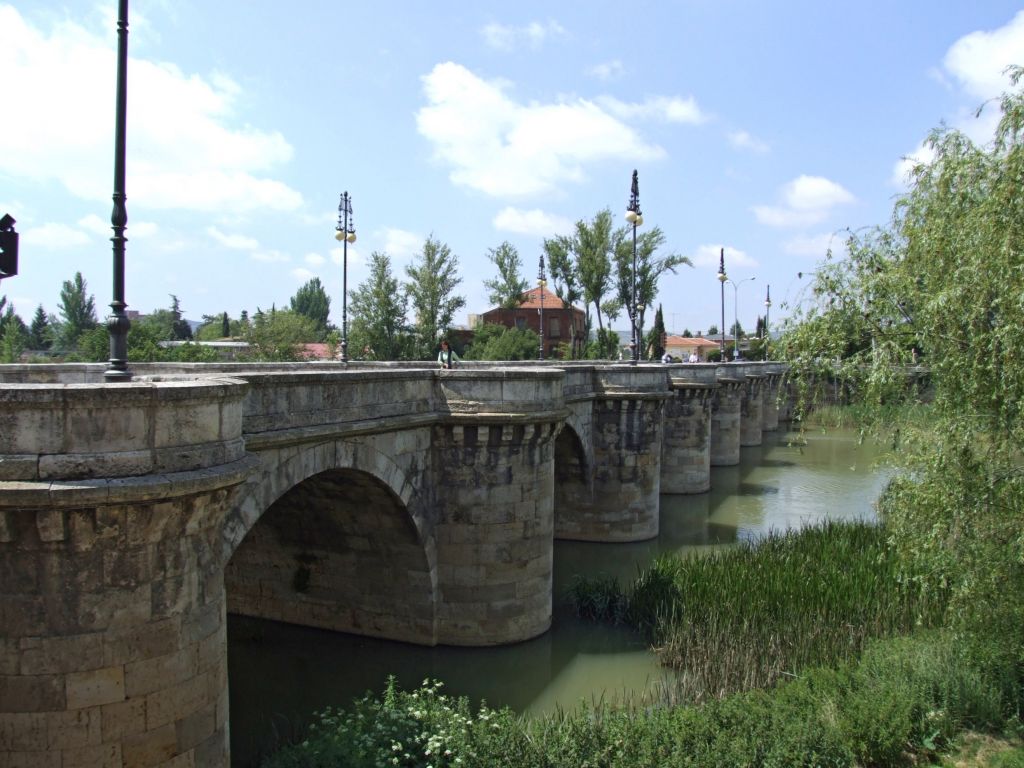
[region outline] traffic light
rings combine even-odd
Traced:
[[[14,231],[15,219],[8,214],[4,214],[0,221],[0,279],[16,275],[18,270],[18,233]]]

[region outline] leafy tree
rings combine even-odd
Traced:
[[[555,294],[568,306],[573,306],[579,304],[583,295],[573,251],[574,245],[573,239],[565,236],[558,236],[543,240],[543,248],[547,257],[550,281],[554,288]],[[590,318],[588,306],[584,337],[589,339]]]
[[[522,329],[487,323],[477,330],[472,344],[463,355],[464,359],[481,360],[529,360],[538,358],[540,340],[538,334],[530,329]]]
[[[290,300],[291,311],[307,317],[313,322],[317,332],[316,341],[322,341],[330,329],[329,321],[330,299],[319,278],[315,276],[298,289],[296,293]]]
[[[734,339],[738,340],[744,337],[745,334],[741,324],[737,319],[730,328],[728,333],[733,336]]]
[[[222,315],[221,322],[221,333],[223,338],[227,338],[230,337],[231,333],[230,321],[229,320],[228,314],[225,310]]]
[[[682,337],[685,338],[693,338],[693,333],[692,335],[691,331],[687,328],[686,327],[682,333]]]
[[[398,279],[392,275],[390,257],[384,253],[374,251],[371,255],[369,277],[352,293],[350,302],[351,322],[350,340],[352,344],[351,354],[355,357],[363,357],[363,350],[368,347],[375,360],[391,360],[406,359],[410,355],[412,338],[407,328],[407,295],[399,289]]]
[[[28,330],[19,316],[15,314],[13,304],[7,304],[6,297],[0,297],[0,361],[7,363],[14,363],[18,361],[25,348],[29,335]]]
[[[93,296],[87,295],[87,285],[80,271],[76,273],[73,279],[63,282],[58,306],[62,320],[59,334],[61,346],[67,349],[74,349],[77,345],[79,337],[85,332],[96,328],[98,323]]]
[[[1024,560],[1024,470],[1019,459],[1024,453],[1024,270],[1021,263],[1024,250],[1024,95],[1018,85],[1024,69],[1011,69],[1012,91],[1000,100],[1002,115],[992,144],[979,147],[962,133],[944,128],[932,132],[928,143],[935,159],[914,166],[909,191],[897,201],[889,226],[851,234],[843,259],[830,255],[815,275],[811,299],[797,307],[776,350],[781,348],[801,382],[824,376],[839,376],[860,401],[881,406],[917,397],[918,365],[924,363],[931,404],[920,426],[904,421],[897,435],[901,458],[911,470],[896,476],[880,504],[893,542],[905,559],[906,577],[940,596],[951,595],[950,623],[962,631],[1000,640],[1017,660],[1024,657]]]
[[[434,353],[439,338],[448,332],[453,322],[455,313],[465,305],[465,299],[453,293],[462,280],[458,273],[458,260],[448,246],[430,236],[425,242],[422,251],[413,263],[406,267],[406,273],[410,280],[405,286],[416,321],[417,346],[415,357],[426,360]]]
[[[52,330],[49,319],[41,303],[37,308],[30,327],[28,342],[29,347],[34,350],[44,350],[49,348],[52,343]]]
[[[712,338],[716,335],[721,334],[716,324],[712,324],[708,329],[706,336],[708,338]]]
[[[544,248],[550,262],[552,275],[555,279],[556,293],[562,300],[571,305],[582,299],[587,308],[587,323],[584,331],[585,337],[589,337],[591,327],[589,309],[593,305],[596,315],[599,332],[604,330],[604,313],[615,317],[618,313],[618,300],[613,297],[610,304],[606,298],[613,289],[613,278],[612,260],[613,248],[611,211],[606,208],[597,213],[591,221],[577,220],[573,236],[559,236],[544,241]]]
[[[247,331],[246,340],[251,345],[250,359],[264,361],[292,361],[304,359],[299,345],[316,341],[318,337],[318,328],[315,322],[307,316],[288,310],[272,310],[267,314],[258,309]]]
[[[528,290],[529,282],[519,274],[523,264],[516,248],[507,241],[503,241],[497,248],[488,249],[488,259],[495,264],[498,270],[498,278],[484,281],[484,287],[490,291],[488,299],[492,306],[497,306],[507,309],[515,308],[521,303],[523,294]]]
[[[645,340],[644,349],[650,351],[649,358],[659,361],[665,352],[664,342],[666,335],[666,331],[663,318],[663,313],[661,305],[659,304],[654,320],[653,326],[647,335]]]
[[[675,254],[656,256],[657,251],[664,245],[665,236],[658,226],[637,235],[636,250],[636,289],[637,307],[632,307],[633,275],[633,244],[631,228],[624,227],[615,231],[612,236],[616,267],[617,299],[626,310],[628,316],[637,323],[638,330],[643,328],[646,310],[652,306],[657,296],[658,282],[665,272],[675,273],[678,266],[685,265],[692,266],[692,261],[687,257]]]

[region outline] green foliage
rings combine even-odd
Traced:
[[[260,361],[295,361],[304,359],[300,348],[300,344],[315,342],[318,337],[319,330],[315,322],[308,317],[289,310],[272,310],[268,314],[258,310],[247,330],[246,340],[250,345],[249,359]]]
[[[686,265],[692,266],[692,261],[687,257],[676,254],[661,256],[655,255],[665,242],[665,236],[659,226],[636,234],[635,260],[636,266],[635,283],[637,306],[632,305],[634,282],[634,252],[633,229],[623,227],[612,233],[612,246],[615,260],[617,297],[629,317],[636,320],[638,327],[643,328],[646,311],[651,308],[657,296],[659,280],[666,271],[675,274],[677,266]]]
[[[52,329],[49,318],[44,310],[41,303],[34,314],[27,343],[30,349],[37,350],[44,350],[49,348],[52,343]]]
[[[1012,91],[1001,100],[1002,116],[992,144],[981,148],[957,131],[940,128],[928,140],[935,159],[913,168],[911,189],[898,201],[889,227],[849,235],[846,258],[831,257],[816,271],[810,297],[800,303],[779,345],[808,400],[822,381],[838,381],[852,397],[867,405],[897,403],[927,395],[933,402],[927,425],[902,425],[897,435],[902,463],[909,469],[892,484],[881,507],[904,565],[902,577],[937,595],[951,594],[950,625],[967,634],[998,635],[1024,659],[1024,476],[1019,459],[1024,452],[1024,337],[1019,330],[1024,326],[1024,197],[1020,193],[1024,167],[1024,96],[1017,85],[1023,69],[1011,70]],[[917,364],[925,365],[926,380],[917,376]]]
[[[87,285],[80,271],[76,273],[72,280],[63,282],[58,305],[62,320],[59,331],[59,343],[62,348],[68,350],[75,349],[82,334],[96,328],[98,324],[93,297],[87,294]]]
[[[875,641],[867,646],[862,660],[831,670],[813,669],[770,691],[755,690],[709,701],[702,705],[624,706],[594,705],[536,718],[520,718],[507,709],[472,708],[467,699],[443,696],[440,683],[426,681],[414,692],[401,691],[390,679],[382,696],[358,699],[348,711],[328,709],[318,716],[306,739],[264,761],[264,768],[350,766],[485,766],[565,768],[627,768],[771,766],[839,767],[909,765],[932,759],[960,729],[999,730],[1021,703],[1020,680],[1011,667],[979,666],[977,653],[946,633],[923,633],[916,638]]]
[[[329,329],[330,299],[318,276],[314,277],[298,289],[296,293],[290,300],[290,308],[292,312],[307,318],[313,323],[316,335],[315,341],[323,341]]]
[[[517,249],[507,241],[503,241],[497,248],[488,249],[487,257],[498,268],[498,278],[484,281],[484,286],[490,292],[488,298],[491,305],[507,309],[515,308],[521,303],[523,293],[527,291],[529,284],[521,275],[522,262]]]
[[[769,536],[757,542],[703,556],[661,558],[641,575],[631,590],[629,615],[633,624],[647,632],[661,649],[662,662],[679,671],[677,693],[684,700],[697,700],[735,690],[769,686],[788,674],[816,665],[855,658],[869,638],[908,632],[918,625],[929,626],[940,624],[946,604],[899,580],[899,562],[886,544],[887,532],[869,523],[832,524]]]
[[[230,340],[244,335],[243,323],[239,320],[231,319],[225,311],[223,314],[218,316],[204,315],[202,325],[196,330],[195,337],[197,341],[211,341]]]
[[[620,339],[618,334],[610,329],[599,329],[594,340],[586,345],[583,356],[585,359],[598,360],[617,360],[619,355],[619,349]]]
[[[369,278],[352,293],[349,305],[351,315],[350,334],[350,355],[359,358],[364,357],[361,351],[368,347],[376,360],[395,360],[408,359],[412,356],[413,339],[407,328],[407,296],[400,290],[398,280],[392,275],[390,258],[385,253],[375,252],[371,254]]]
[[[465,306],[465,299],[453,293],[462,280],[458,275],[458,260],[449,247],[430,236],[425,242],[422,251],[413,263],[406,267],[406,273],[410,280],[405,286],[416,322],[416,348],[413,355],[418,359],[429,359],[436,350],[439,339],[448,333],[457,311]]]
[[[496,324],[487,323],[477,329],[472,343],[462,356],[468,360],[529,360],[538,358],[540,339],[536,332],[530,329],[511,328]]]

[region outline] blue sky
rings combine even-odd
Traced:
[[[467,315],[489,308],[483,281],[496,275],[486,252],[506,239],[518,248],[527,278],[535,278],[542,240],[609,206],[621,222],[633,168],[638,169],[645,226],[660,225],[670,250],[691,257],[696,265],[662,279],[659,298],[670,330],[705,329],[719,318],[717,251],[725,246],[727,271],[733,279],[757,278],[726,294],[726,314],[752,329],[770,283],[776,320],[801,293],[797,273],[811,270],[830,245],[841,248],[842,232],[886,222],[901,185],[901,159],[917,154],[929,131],[943,122],[987,141],[998,109],[992,102],[977,119],[975,109],[1005,89],[1004,66],[1024,62],[1024,6],[1019,2],[710,2],[393,2],[134,0],[129,19],[127,303],[143,313],[168,305],[174,293],[189,317],[285,305],[298,287],[315,275],[329,288],[334,322],[341,320],[341,251],[333,237],[340,192],[351,192],[358,240],[349,250],[349,288],[365,281],[370,252],[388,252],[399,276],[430,233],[448,244],[459,259]],[[39,303],[55,313],[61,282],[81,270],[103,316],[111,297],[110,198],[113,186],[115,4],[73,0],[0,2],[0,78],[4,92],[0,134],[0,211],[16,217],[21,238],[20,274],[0,286],[27,322]]]

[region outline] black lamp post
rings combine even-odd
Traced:
[[[766,362],[769,358],[769,351],[768,347],[770,338],[769,333],[769,325],[770,309],[772,305],[770,294],[770,284],[767,285],[766,296],[764,303],[766,310],[764,329],[764,359]]]
[[[342,322],[341,361],[348,363],[347,348],[348,344],[347,337],[347,245],[356,241],[351,197],[347,191],[342,193],[339,204],[339,215],[335,238],[343,244],[343,286],[342,307],[343,313]]]
[[[724,262],[724,246],[720,251],[720,263],[717,278],[719,280],[721,289],[721,328],[720,351],[720,362],[726,362],[725,353],[724,300],[724,285],[728,278],[725,271]]]
[[[127,221],[125,183],[127,68],[128,0],[119,0],[116,96],[114,177],[113,208],[111,219],[114,235],[111,239],[113,244],[113,286],[111,307],[112,313],[106,321],[110,338],[110,352],[109,367],[103,375],[107,381],[128,381],[132,376],[127,366],[127,336],[130,326],[130,321],[125,312],[127,305],[125,301],[125,232]]]
[[[639,201],[638,173],[635,168],[632,175],[631,193],[625,216],[626,221],[632,225],[633,242],[632,261],[632,278],[630,315],[631,323],[631,335],[633,347],[630,364],[636,365],[639,358],[639,346],[637,317],[638,307],[637,282],[637,227],[643,224],[643,219]]]
[[[538,285],[540,292],[539,323],[540,339],[538,360],[544,360],[544,329],[543,318],[544,290],[546,283],[544,257],[542,252],[539,259]]]
[[[739,281],[738,283],[730,279],[726,279],[734,288],[734,325],[733,329],[734,343],[733,359],[737,360],[739,356],[738,346],[739,338],[738,307],[738,287],[745,282],[755,280],[757,277],[750,277]]]

